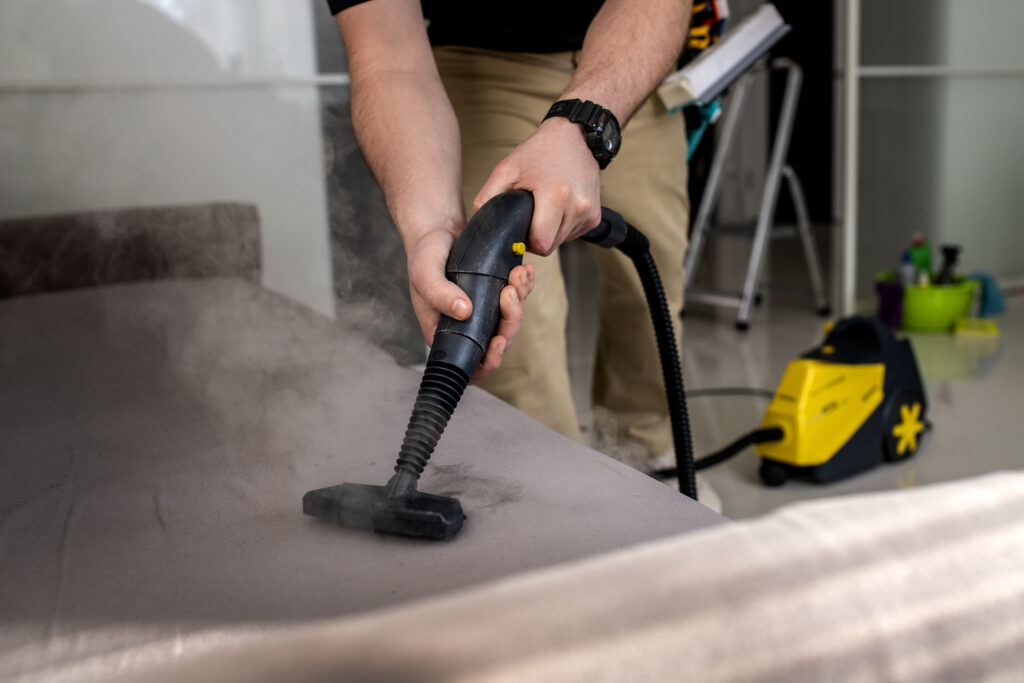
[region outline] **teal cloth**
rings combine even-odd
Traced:
[[[988,317],[1000,315],[1006,312],[1006,307],[1004,295],[995,278],[989,273],[983,271],[979,271],[971,274],[968,279],[980,281],[981,286],[980,309],[978,313],[979,317]]]

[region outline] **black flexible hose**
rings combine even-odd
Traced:
[[[675,451],[680,492],[696,500],[696,483],[692,440],[681,369],[672,320],[664,290],[646,236],[626,222],[625,240],[615,246],[632,261],[640,278],[654,326],[669,411]]]
[[[427,364],[399,453],[394,476],[391,481],[389,495],[400,495],[414,489],[417,481],[433,452],[468,383],[468,377],[458,368],[445,363],[432,362]]]
[[[694,470],[700,470],[724,462],[754,444],[780,440],[785,437],[783,430],[779,427],[767,427],[755,430],[743,436],[721,449],[697,460],[694,464]],[[654,471],[651,475],[658,479],[670,479],[676,476],[678,471],[675,467]]]

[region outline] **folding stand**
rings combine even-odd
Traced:
[[[747,330],[755,301],[768,240],[799,236],[802,243],[817,311],[821,316],[830,314],[821,271],[802,187],[796,173],[786,162],[802,80],[802,71],[797,63],[780,57],[771,63],[771,69],[786,71],[786,83],[779,120],[776,130],[757,219],[749,224],[726,226],[711,226],[711,216],[719,198],[726,159],[734,141],[740,113],[753,79],[753,73],[746,73],[736,84],[731,101],[728,105],[719,146],[713,159],[704,194],[691,232],[689,249],[685,259],[686,302],[738,308],[736,327],[741,330]],[[746,275],[741,294],[734,294],[699,289],[693,287],[701,255],[707,238],[717,236],[739,236],[753,239]],[[797,219],[796,227],[775,225],[774,217],[783,178],[794,205]]]

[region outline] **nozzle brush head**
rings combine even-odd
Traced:
[[[388,486],[380,486],[346,483],[340,485],[308,491],[303,498],[303,513],[322,520],[369,530],[379,533],[395,534],[439,540],[446,540],[455,536],[461,528],[465,517],[458,499],[414,491],[388,497]]]

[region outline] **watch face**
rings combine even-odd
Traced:
[[[591,102],[582,103],[584,111],[580,117],[569,116],[571,121],[582,124],[588,146],[602,170],[606,167],[619,150],[621,143],[621,132],[617,121],[612,113]]]
[[[614,155],[617,151],[621,143],[621,137],[619,129],[614,120],[610,119],[606,121],[602,131],[602,143],[607,150]]]

